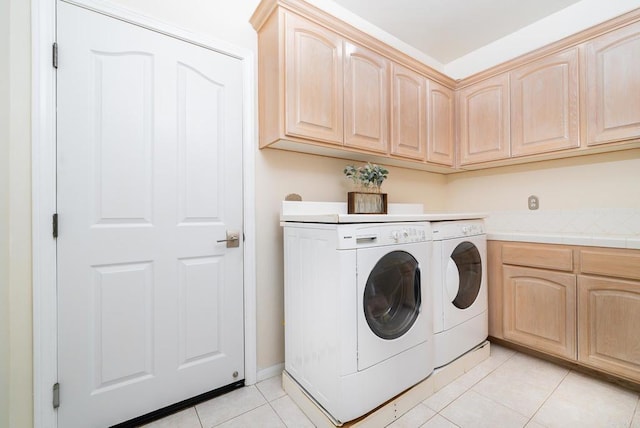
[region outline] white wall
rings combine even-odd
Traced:
[[[0,228],[9,233],[8,240],[0,240],[0,280],[8,279],[10,288],[0,287],[1,297],[8,297],[8,339],[0,344],[0,370],[6,370],[6,345],[9,349],[8,384],[9,402],[3,401],[3,405],[8,407],[8,411],[0,412],[8,422],[8,427],[28,427],[32,425],[32,357],[31,232],[31,177],[30,160],[31,155],[30,136],[30,57],[31,53],[30,36],[30,2],[22,0],[4,0],[2,5],[0,45],[8,46],[8,55],[0,55],[0,73],[8,73],[8,79],[1,79],[10,88],[8,93],[0,91],[0,110],[8,110],[8,115],[0,114],[8,120],[8,125],[0,127],[0,133],[3,141],[0,145],[0,153],[5,167],[0,167],[0,201],[5,202],[8,194],[9,209],[0,203]],[[3,322],[0,328],[4,330],[2,334],[6,335],[7,324]],[[6,392],[7,385],[4,381],[0,388]],[[2,21],[8,18],[8,26]],[[7,315],[2,307],[2,314]],[[8,45],[6,38],[9,34]]]
[[[474,51],[445,65],[444,73],[455,79],[461,79],[469,76],[556,41],[632,10],[640,6],[640,0],[583,0],[570,6],[498,40]]]
[[[9,209],[9,91],[10,84],[9,79],[9,0],[0,0],[0,427],[9,427],[9,374],[10,370],[9,341],[10,336],[9,327]]]
[[[159,21],[165,22],[197,34],[219,39],[253,51],[257,51],[257,36],[248,20],[261,0],[184,0],[180,1],[164,0],[107,0],[107,3],[112,3],[131,10]]]
[[[530,194],[540,197],[540,210],[560,209],[627,208],[640,209],[640,148],[624,151],[533,163],[458,174],[447,177],[447,208],[454,210],[479,210],[491,212],[505,210],[527,210],[527,199]]]

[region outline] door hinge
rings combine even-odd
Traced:
[[[57,238],[58,236],[58,214],[56,213],[54,213],[52,217],[52,234],[54,238]]]
[[[56,409],[60,406],[60,387],[59,383],[56,382],[53,386],[53,401],[52,399],[53,408]]]
[[[58,67],[58,46],[57,42],[54,42],[52,48],[52,64],[55,69],[59,68]]]

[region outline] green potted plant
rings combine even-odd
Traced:
[[[387,214],[387,193],[381,193],[381,185],[388,176],[389,172],[386,168],[375,164],[368,163],[365,165],[357,167],[353,165],[347,165],[343,171],[346,177],[352,181],[356,187],[356,191],[348,192],[348,214]]]
[[[380,193],[380,189],[383,182],[388,177],[389,171],[385,168],[376,164],[372,164],[368,162],[366,165],[358,167],[351,165],[346,166],[344,170],[345,176],[353,181],[359,191],[365,192]]]

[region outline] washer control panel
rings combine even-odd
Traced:
[[[476,235],[484,233],[484,230],[481,224],[470,224],[468,225],[462,225],[461,230],[462,234],[466,236],[471,235]]]
[[[407,222],[403,223],[371,224],[363,224],[343,225],[338,227],[339,241],[338,247],[343,249],[368,247],[388,245],[408,243],[416,243],[430,241],[432,240],[432,234],[431,227],[429,222]]]
[[[392,230],[389,235],[392,240],[396,243],[417,242],[421,242],[426,240],[426,233],[424,228],[419,228],[407,227],[400,229]]]

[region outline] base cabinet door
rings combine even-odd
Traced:
[[[504,338],[547,353],[570,359],[576,359],[576,276],[573,274],[537,269],[509,266],[504,266],[503,273],[503,316]]]
[[[578,280],[578,326],[579,338],[578,360],[583,364],[640,382],[640,282],[609,278],[594,277],[581,275]]]

